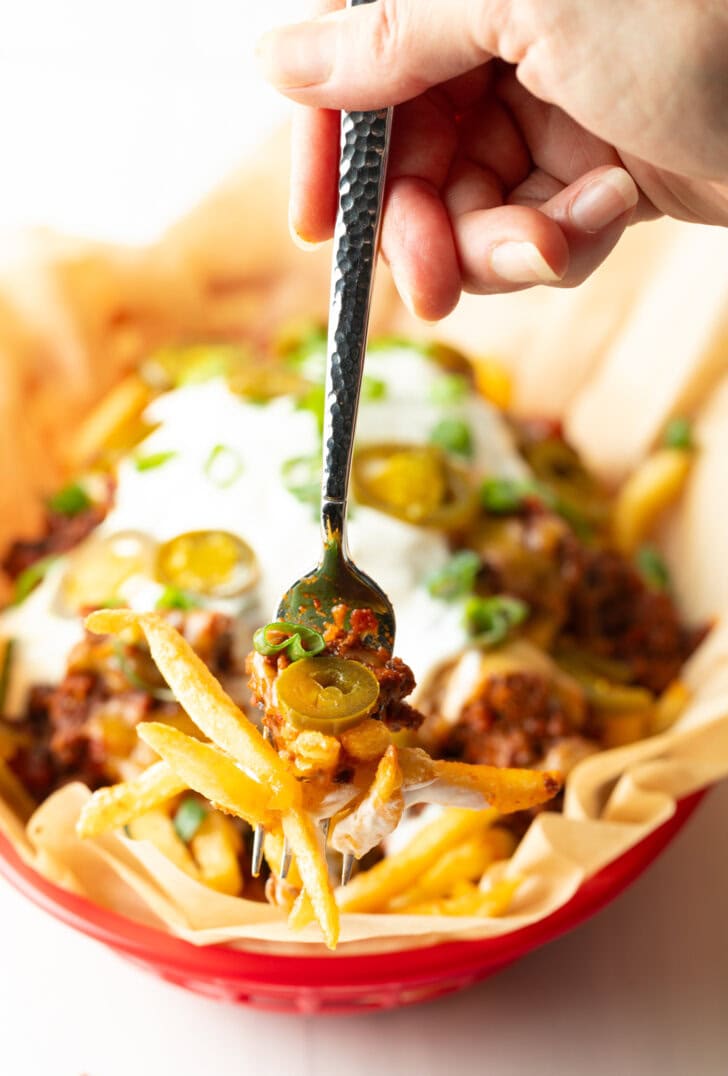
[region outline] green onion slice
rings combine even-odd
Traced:
[[[643,580],[648,587],[657,591],[663,591],[668,589],[670,585],[670,577],[668,568],[663,558],[657,549],[651,545],[643,545],[637,551],[635,558],[636,567]]]
[[[187,796],[181,802],[174,815],[173,823],[176,833],[185,844],[189,843],[198,831],[208,812],[204,804],[197,797]]]
[[[313,629],[300,625],[282,621],[269,623],[255,632],[253,639],[253,644],[256,651],[266,656],[276,655],[285,652],[292,662],[317,655],[325,649],[325,643],[322,635]]]
[[[42,581],[58,559],[58,555],[50,555],[37,560],[17,576],[14,585],[14,592],[11,605],[20,605]]]
[[[446,451],[467,458],[472,457],[474,448],[472,431],[469,425],[461,419],[453,417],[445,417],[438,422],[431,432],[429,439],[430,443],[437,445]]]
[[[145,456],[139,457],[135,460],[135,467],[138,472],[144,472],[158,468],[162,466],[179,454],[174,450],[162,451]]]
[[[522,510],[528,501],[538,495],[535,483],[529,480],[504,478],[489,478],[484,481],[480,490],[481,503],[486,510],[494,514],[511,514]]]
[[[285,461],[280,469],[285,488],[302,503],[308,504],[317,509],[320,501],[321,473],[321,457],[319,453],[315,455],[295,457]]]
[[[695,447],[693,433],[692,423],[685,417],[676,417],[668,422],[663,435],[663,443],[665,447],[680,449],[686,451],[690,451]]]
[[[471,593],[478,573],[481,567],[481,560],[477,553],[467,549],[456,552],[443,567],[432,573],[426,581],[427,589],[432,597],[445,601],[452,601]]]
[[[244,470],[242,458],[236,450],[224,444],[217,444],[212,449],[204,465],[204,473],[211,483],[221,489],[228,488],[237,482]]]
[[[85,489],[79,483],[71,483],[51,496],[47,502],[49,509],[56,514],[73,517],[91,506],[92,501]]]
[[[464,613],[464,621],[466,629],[475,642],[486,647],[496,646],[505,641],[515,627],[522,623],[529,614],[529,606],[519,599],[504,595],[498,595],[489,597],[470,597],[466,603]]]
[[[388,390],[387,383],[383,379],[370,375],[365,375],[362,380],[361,393],[362,402],[375,402],[380,401],[386,398]]]
[[[187,611],[195,608],[199,608],[201,603],[195,596],[190,593],[172,585],[167,585],[162,593],[156,603],[156,609],[160,611],[167,610],[176,610]]]
[[[468,395],[470,391],[470,386],[468,380],[464,375],[454,373],[443,375],[437,378],[432,385],[428,395],[429,401],[434,404],[444,406],[461,403]]]

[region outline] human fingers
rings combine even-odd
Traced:
[[[333,234],[338,198],[337,184],[338,170],[340,117],[338,112],[295,105],[291,131],[291,157],[289,199],[289,224],[292,236],[298,245],[305,246],[322,242],[330,238]]]
[[[484,64],[490,57],[482,27],[502,22],[504,4],[494,0],[379,0],[268,32],[258,45],[258,55],[264,76],[278,89],[300,103],[338,109],[374,109],[399,103]]]

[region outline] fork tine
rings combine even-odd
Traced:
[[[286,879],[290,868],[292,856],[287,838],[284,838],[280,876],[281,881]]]
[[[325,845],[327,840],[331,822],[331,817],[325,818],[320,821],[320,826],[323,836]]]
[[[265,828],[259,823],[254,829],[251,862],[251,875],[256,878],[259,877],[262,865]],[[266,725],[263,730],[263,736],[266,741],[270,741],[272,737],[269,729]]]
[[[350,853],[344,853],[342,859],[341,883],[342,887],[347,885],[351,877],[354,861],[354,855]]]

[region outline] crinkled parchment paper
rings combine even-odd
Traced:
[[[683,613],[691,620],[711,619],[716,626],[685,668],[684,678],[693,696],[686,711],[670,733],[585,759],[569,776],[563,814],[542,814],[534,821],[511,861],[490,868],[494,877],[512,873],[524,878],[508,915],[495,920],[352,914],[343,916],[341,950],[363,952],[427,944],[436,939],[495,936],[522,927],[549,914],[570,899],[583,882],[671,817],[677,799],[728,775],[728,573],[723,565],[728,536],[728,232],[664,223],[632,229],[607,265],[577,291],[542,289],[506,296],[466,299],[435,333],[475,355],[499,359],[513,371],[517,410],[558,415],[590,464],[611,478],[623,475],[647,453],[671,414],[693,415],[699,450],[685,495],[664,528],[663,541]],[[36,497],[64,476],[64,431],[152,346],[167,340],[216,338],[242,332],[264,340],[289,316],[322,317],[327,294],[328,250],[305,254],[293,248],[286,235],[284,145],[279,139],[148,250],[123,250],[41,236],[25,242],[0,280],[0,544],[37,526]],[[100,904],[201,945],[233,941],[255,949],[322,950],[317,926],[291,936],[279,911],[267,905],[216,894],[187,877],[145,842],[133,842],[117,834],[80,842],[73,827],[89,791],[76,783],[51,796],[24,826],[0,798],[0,826],[23,858],[52,880]],[[384,271],[380,274],[374,329],[424,333],[403,314]]]

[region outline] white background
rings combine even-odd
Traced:
[[[723,1076],[728,1070],[728,859],[725,854],[728,788],[719,789],[650,873],[597,918],[479,987],[430,1005],[396,1013],[350,1018],[316,1018],[260,1014],[198,998],[145,975],[35,910],[0,881],[0,1075],[5,1076],[201,1076],[247,1073],[349,1076],[396,1073],[567,1076]],[[44,223],[67,231],[129,241],[149,240],[236,163],[285,112],[285,106],[255,78],[251,57],[259,31],[302,10],[297,0],[255,5],[248,0],[103,0],[23,0],[22,4],[0,1],[0,231]]]

